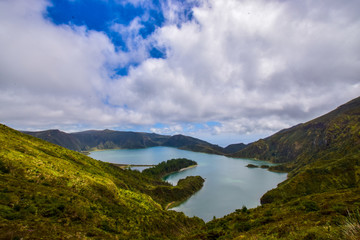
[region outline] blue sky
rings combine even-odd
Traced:
[[[117,1],[111,0],[107,1],[91,0],[79,0],[73,1],[53,0],[51,6],[47,7],[46,17],[48,18],[54,23],[58,25],[64,24],[80,26],[86,26],[87,29],[96,31],[103,32],[108,36],[116,47],[124,51],[130,51],[127,46],[124,37],[120,34],[112,29],[113,24],[119,24],[127,26],[136,18],[139,17],[147,16],[139,22],[142,26],[139,32],[141,37],[145,38],[154,32],[156,28],[161,27],[165,20],[161,10],[161,6],[159,1],[150,1],[143,5],[134,5],[125,1]],[[158,57],[161,55],[161,50],[156,51],[152,49],[149,52],[150,57]]]
[[[89,129],[109,129],[153,132],[164,134],[186,134],[224,146],[231,143],[251,142],[280,130],[311,119],[327,112],[360,95],[360,16],[358,12],[360,2],[356,0],[343,1],[331,0],[304,1],[254,0],[153,0],[2,0],[0,6],[0,121],[16,129],[29,130],[40,130],[55,128],[65,131],[79,131]]]

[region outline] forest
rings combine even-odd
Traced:
[[[161,162],[157,166],[143,170],[144,174],[162,178],[163,177],[169,174],[191,166],[196,166],[198,162],[184,158],[176,158],[178,159],[173,159]]]

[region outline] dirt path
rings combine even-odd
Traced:
[[[175,203],[175,201],[171,201],[173,202],[168,203],[165,208],[165,210],[168,210],[171,205]]]

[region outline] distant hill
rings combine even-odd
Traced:
[[[211,144],[205,141],[195,138],[187,136],[181,135],[174,135],[166,140],[162,145],[161,143],[162,146],[175,147],[180,149],[193,151],[197,152],[201,152],[217,154],[223,154],[223,150],[220,146]]]
[[[22,132],[44,140],[69,149],[72,150],[78,151],[82,151],[82,145],[80,141],[77,138],[70,134],[61,131],[56,129],[52,129],[54,130],[50,130],[35,132],[28,132],[24,131]]]
[[[93,131],[88,131],[73,133],[69,133],[74,137],[79,140],[82,145],[82,150],[103,149],[119,149],[123,148],[128,149],[144,148],[158,146],[170,137],[153,133],[130,132],[120,131],[107,130],[99,131],[91,130]]]
[[[186,237],[189,232],[195,231],[205,225],[200,218],[188,218],[184,214],[173,211],[166,211],[165,207],[170,203],[188,198],[192,194],[200,189],[204,181],[200,176],[192,176],[182,180],[175,186],[163,181],[156,177],[148,176],[137,171],[123,170],[110,164],[95,160],[84,155],[19,132],[0,124],[0,239],[176,239]],[[45,134],[67,137],[57,131],[49,131]]]
[[[71,150],[80,151],[88,151],[102,149],[132,149],[145,148],[157,146],[164,146],[173,147],[185,150],[200,152],[220,154],[224,154],[224,149],[217,145],[211,144],[205,141],[192,137],[181,135],[170,136],[166,135],[161,135],[153,133],[129,132],[124,131],[102,130],[94,130],[72,133],[67,133],[57,130],[49,130],[45,131],[35,132],[24,131],[22,132],[44,140],[67,148]]]
[[[243,143],[240,143],[236,144],[231,144],[224,148],[223,151],[226,154],[232,154],[237,152],[245,148],[247,145]]]

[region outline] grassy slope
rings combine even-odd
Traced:
[[[333,111],[320,117],[306,123],[298,125],[288,129],[283,130],[269,137],[250,144],[245,148],[231,156],[236,157],[249,157],[281,163],[288,163],[292,167],[300,167],[317,160],[325,154],[331,153],[335,153],[341,156],[348,154],[356,153],[360,144],[360,97],[359,97],[339,107]]]
[[[81,239],[91,238],[114,239],[125,239],[129,238],[140,239],[156,238],[160,239],[175,238],[186,235],[190,231],[197,228],[203,224],[202,220],[195,218],[186,218],[184,214],[171,211],[164,211],[161,205],[156,202],[148,195],[141,193],[146,192],[153,193],[153,197],[162,200],[161,194],[150,191],[160,187],[170,187],[164,182],[143,175],[137,171],[122,170],[109,164],[94,160],[83,155],[18,132],[0,124],[0,238],[14,238],[18,237],[52,239],[76,238]]]
[[[199,238],[206,239],[345,239],[344,233],[346,218],[349,212],[358,211],[360,207],[360,98],[357,98],[329,113],[311,121],[280,132],[268,138],[257,141],[235,155],[270,160],[274,162],[286,162],[285,169],[290,169],[289,178],[275,189],[269,191],[261,199],[263,206],[249,210],[245,208],[220,219],[215,220],[207,224],[207,230],[202,234],[193,235],[195,240]]]

